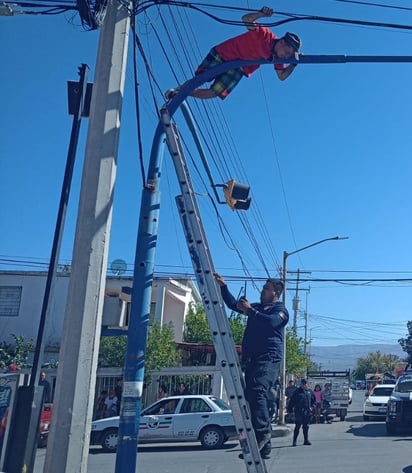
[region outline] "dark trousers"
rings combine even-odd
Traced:
[[[271,425],[267,399],[268,393],[278,376],[280,367],[280,361],[270,355],[265,355],[251,360],[247,360],[245,364],[245,395],[250,407],[252,424],[255,432],[256,437],[258,442],[270,437],[271,433]]]
[[[308,436],[310,417],[308,416],[295,415],[295,425],[293,437],[293,442],[296,442],[297,439],[299,434],[300,428],[302,427],[303,434],[305,442],[309,441]]]

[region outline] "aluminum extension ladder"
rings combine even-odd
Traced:
[[[178,130],[176,124],[172,123],[167,108],[163,107],[161,111],[161,118],[166,136],[166,141],[174,163],[182,195],[176,196],[176,201],[199,289],[204,305],[210,328],[218,362],[223,378],[244,459],[248,473],[267,473],[266,466],[260,455],[250,416],[249,407],[244,395],[244,383],[238,357],[219,289],[214,279],[214,268],[206,237],[187,166]]]

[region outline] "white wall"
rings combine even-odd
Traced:
[[[0,341],[13,341],[12,334],[36,341],[47,276],[46,272],[24,272],[0,271],[0,286],[22,286],[22,291],[19,315],[15,317],[0,316]],[[200,297],[192,282],[180,281],[169,279],[154,279],[151,303],[156,304],[155,311],[155,319],[164,324],[172,322],[175,328],[175,341],[181,341],[182,337],[184,321],[190,302],[195,301],[200,301]],[[64,273],[59,273],[56,278],[49,305],[49,314],[44,337],[45,347],[59,347],[63,326],[70,274]],[[106,291],[103,323],[110,318],[112,324],[115,318],[113,311],[119,308],[119,300],[117,296],[123,286],[132,287],[132,278],[108,277],[106,283]],[[116,295],[110,298],[109,295]]]

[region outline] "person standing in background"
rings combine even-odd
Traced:
[[[39,382],[39,386],[43,386],[44,387],[44,391],[43,402],[46,403],[50,403],[52,399],[51,385],[50,384],[46,378],[46,374],[43,370],[40,374]]]

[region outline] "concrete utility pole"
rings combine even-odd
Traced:
[[[87,464],[96,375],[107,264],[120,125],[120,119],[123,96],[129,25],[128,11],[116,0],[110,0],[108,4],[105,22],[101,30],[92,97],[91,109],[73,256],[73,262],[64,324],[56,389],[55,404],[44,469],[45,473],[78,473],[87,472]]]

